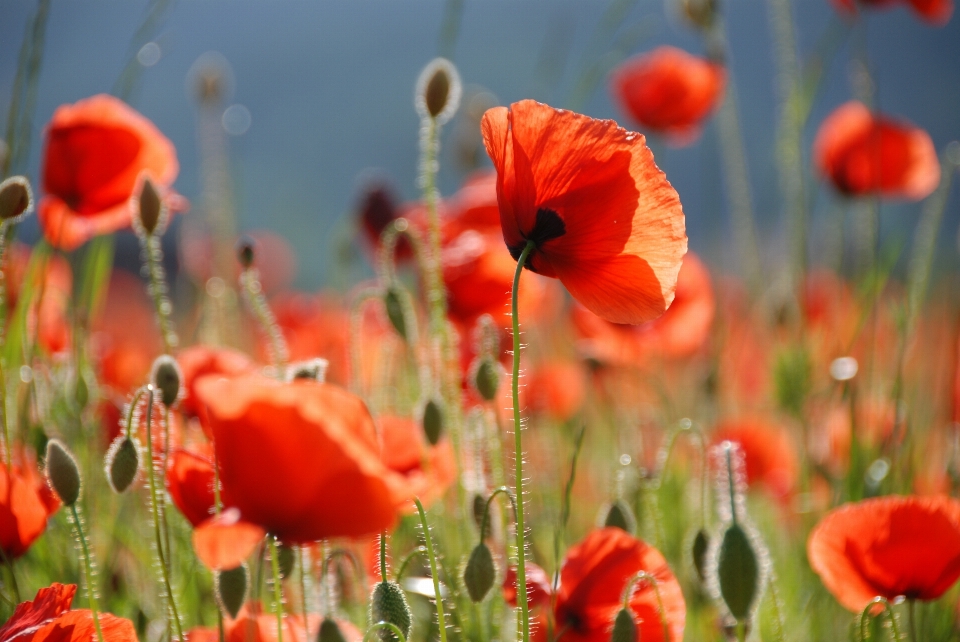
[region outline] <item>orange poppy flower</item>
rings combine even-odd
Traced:
[[[98,639],[91,611],[86,609],[71,610],[70,607],[78,586],[55,583],[39,590],[33,600],[19,604],[13,614],[0,630],[0,642],[87,642]],[[131,621],[105,612],[98,612],[98,619],[105,642],[137,642],[136,632]]]
[[[680,586],[661,553],[644,542],[614,526],[593,531],[580,543],[569,550],[563,563],[555,608],[556,628],[559,632],[558,642],[609,642],[615,616],[622,605],[622,594],[628,583],[639,571],[646,571],[657,579],[671,642],[683,640],[686,610]],[[638,639],[648,642],[664,642],[664,629],[660,616],[655,592],[648,582],[640,582],[628,604],[638,622]]]
[[[7,558],[17,558],[24,554],[32,544],[45,530],[48,518],[59,509],[60,503],[38,471],[33,456],[25,453],[22,455],[23,463],[14,463],[9,469],[0,462],[0,548]]]
[[[525,266],[538,274],[559,279],[580,303],[603,318],[618,323],[641,323],[660,316],[672,302],[679,268],[687,245],[682,208],[676,192],[656,165],[642,135],[621,129],[612,121],[598,120],[528,100],[486,111],[481,123],[486,149],[498,172],[497,190],[502,232],[512,256],[518,259],[528,242],[535,244]]]
[[[953,11],[953,0],[831,0],[833,5],[841,14],[851,17],[857,15],[857,5],[879,9],[889,8],[898,4],[908,6],[925,21],[934,25],[943,26],[949,21]]]
[[[227,642],[276,642],[276,615],[259,613],[259,606],[252,607],[244,606],[236,620],[226,619],[224,623]],[[319,625],[319,617],[311,614],[308,619],[310,632],[303,631],[303,616],[286,614],[284,618],[283,639],[298,642],[309,642],[315,638]],[[187,642],[218,642],[219,634],[217,628],[203,627],[195,627],[186,633]],[[336,623],[347,642],[361,642],[363,637],[357,628],[347,620],[335,619]]]
[[[228,508],[219,514],[211,517],[195,528],[192,535],[194,549],[202,563],[212,570],[227,570],[239,567],[254,551],[263,540],[266,534],[261,527],[242,520],[239,511],[234,508]]]
[[[413,419],[387,415],[378,418],[377,422],[380,429],[380,438],[382,443],[381,460],[387,468],[402,477],[403,490],[398,499],[398,508],[406,512],[415,512],[416,508],[409,498],[418,497],[425,506],[442,497],[456,478],[456,465],[450,440],[444,436],[434,447],[426,443],[421,426]]]
[[[171,449],[166,477],[166,485],[174,504],[181,513],[195,528],[213,515],[215,506],[215,497],[214,490],[215,474],[212,456],[212,452],[208,453],[178,447]],[[225,493],[221,492],[222,505],[229,506]]]
[[[799,464],[796,454],[797,448],[786,429],[774,423],[754,417],[723,421],[715,427],[712,439],[714,443],[729,441],[739,444],[744,455],[747,484],[752,487],[759,485],[779,500],[786,500],[796,488],[799,474]]]
[[[714,62],[695,56],[675,47],[662,46],[650,52],[638,55],[622,63],[613,73],[611,84],[612,91],[622,110],[643,127],[653,132],[665,135],[670,142],[679,145],[689,144],[698,137],[700,123],[719,106],[725,88],[726,74],[724,67]]]
[[[827,588],[843,606],[854,612],[860,612],[876,595],[892,599],[903,596],[909,599],[932,600],[938,598],[960,578],[960,502],[945,496],[930,497],[886,496],[844,505],[828,513],[811,532],[807,547],[809,562]]]
[[[337,386],[302,380],[284,383],[254,374],[227,379],[213,375],[202,378],[196,385],[197,396],[207,407],[223,489],[246,521],[259,525],[286,542],[299,543],[341,536],[361,536],[390,528],[395,520],[395,482],[381,461],[374,422],[362,400]]]
[[[604,363],[618,365],[638,365],[651,355],[679,358],[692,356],[704,345],[710,333],[716,309],[715,298],[708,269],[694,253],[688,252],[679,273],[674,301],[668,310],[659,318],[638,326],[629,326],[607,322],[580,306],[573,307],[572,317],[580,339],[577,345],[586,356]]]
[[[562,422],[569,420],[581,409],[586,397],[586,372],[580,362],[554,359],[536,365],[531,369],[526,387],[526,397],[533,410],[544,413],[555,421]]]
[[[850,101],[834,110],[820,126],[814,144],[813,155],[818,171],[833,184],[838,191],[849,196],[876,194],[885,197],[919,200],[930,194],[936,187],[940,178],[940,164],[931,138],[925,131],[908,123],[873,115],[865,105],[856,101]]]
[[[185,209],[185,201],[170,190],[179,170],[174,146],[151,122],[117,98],[102,94],[57,108],[48,126],[42,173],[44,197],[40,201],[37,214],[46,239],[54,246],[67,250],[74,249],[93,237],[132,227],[132,214],[130,200],[139,176],[144,172],[148,173],[173,210]]]
[[[327,359],[329,363],[326,374],[326,381],[346,386],[349,375],[349,334],[350,322],[349,313],[333,295],[324,293],[316,295],[298,292],[287,292],[271,298],[270,306],[287,343],[290,361],[302,361],[318,358]],[[264,362],[269,360],[270,349],[268,337],[260,333],[257,353]]]
[[[205,406],[198,401],[196,394],[196,382],[204,376],[213,374],[231,377],[253,372],[256,367],[252,360],[243,353],[233,349],[198,345],[187,348],[178,354],[177,361],[181,369],[183,397],[179,401],[178,409],[187,417],[198,417],[206,432]]]

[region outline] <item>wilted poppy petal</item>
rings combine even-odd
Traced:
[[[194,530],[192,537],[193,545],[199,559],[211,570],[223,570],[237,568],[251,555],[259,543],[263,541],[266,533],[260,526],[242,520],[238,510],[230,508],[204,522]]]

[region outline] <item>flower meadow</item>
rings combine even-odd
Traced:
[[[955,20],[953,0],[822,0],[837,16],[809,62],[797,57],[791,0],[768,0],[781,95],[775,155],[787,239],[775,265],[761,244],[744,153],[752,131],[737,110],[724,21],[727,0],[669,0],[661,7],[697,36],[699,51],[664,45],[626,53],[593,75],[619,111],[616,121],[527,98],[505,104],[477,91],[446,56],[429,61],[408,81],[419,121],[418,199],[404,203],[384,177],[363,181],[350,217],[349,240],[368,265],[367,278],[340,264],[346,286],[311,292],[292,288],[291,244],[277,234],[244,230],[232,201],[219,123],[227,127],[229,70],[214,56],[198,60],[186,82],[198,108],[204,190],[200,199],[178,193],[178,143],[136,108],[132,87],[153,51],[144,44],[110,93],[78,96],[47,114],[34,113],[50,0],[38,0],[23,36],[0,155],[0,642],[414,642],[947,641],[960,639],[960,307],[938,237],[949,230],[952,183],[960,167],[960,142],[937,141],[918,123],[879,108],[862,34],[881,11],[936,31]],[[706,127],[714,127],[737,267],[723,270],[690,250],[684,195],[657,162],[672,149],[701,145]],[[813,123],[825,63],[848,38],[862,59],[848,98]],[[811,249],[829,243],[811,223],[811,184],[828,196],[842,232],[849,216],[856,236],[832,265],[811,260]],[[881,207],[907,206],[913,231],[891,247],[880,232]],[[440,194],[441,140],[471,169],[454,193]],[[125,269],[116,248],[125,234],[139,242],[139,273]],[[171,3],[151,0],[139,35],[154,30]],[[36,167],[27,152],[35,118],[42,144]],[[30,223],[40,230],[36,243],[23,238]]]

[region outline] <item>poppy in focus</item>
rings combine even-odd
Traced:
[[[179,170],[174,146],[149,120],[118,99],[108,95],[100,94],[57,109],[48,125],[42,172],[44,197],[40,200],[37,215],[46,238],[53,246],[66,250],[74,249],[93,237],[129,228],[132,224],[131,198],[141,172],[148,174],[172,210],[185,210],[185,201],[170,190]]]
[[[834,110],[820,126],[814,144],[813,157],[818,170],[822,176],[832,182],[838,191],[848,196],[861,196],[873,194],[891,198],[922,199],[934,190],[940,179],[940,164],[930,136],[923,130],[909,123],[871,114],[870,110],[860,102],[850,101]]]
[[[559,279],[580,303],[606,320],[619,323],[641,323],[659,317],[673,301],[678,272],[687,246],[684,217],[679,197],[655,162],[643,136],[618,127],[612,120],[598,120],[528,100],[486,111],[481,124],[486,148],[497,170],[497,190],[502,234],[512,256],[517,260],[529,243],[533,247],[524,266],[542,275]]]
[[[891,600],[903,596],[909,599],[932,600],[938,598],[960,578],[960,502],[947,496],[927,497],[888,496],[869,499],[845,505],[827,514],[810,534],[807,547],[809,562],[826,587],[845,608],[858,613],[877,595]]]
[[[645,571],[657,578],[665,619],[671,642],[682,641],[685,623],[686,607],[679,584],[661,553],[641,540],[616,527],[607,527],[592,532],[580,543],[568,551],[560,573],[560,585],[555,606],[556,628],[560,633],[558,642],[609,642],[614,619],[622,604],[622,594],[628,583],[638,572]],[[649,582],[640,582],[632,594],[629,605],[638,623],[638,639],[647,642],[664,642],[664,628],[660,618],[656,594]]]
[[[283,383],[255,374],[227,379],[213,375],[202,378],[196,385],[197,396],[207,407],[222,487],[245,520],[258,525],[287,543],[300,543],[341,536],[354,537],[389,529],[396,519],[396,484],[380,460],[378,439],[372,417],[361,399],[336,386],[303,380]]]
[[[611,85],[614,95],[622,110],[643,127],[653,132],[665,135],[670,142],[681,145],[690,143],[698,136],[700,123],[719,106],[725,86],[726,74],[723,66],[671,46],[661,46],[653,51],[636,56],[624,62],[614,71]]]
[[[13,614],[0,630],[0,642],[88,642],[97,638],[92,612],[86,609],[71,610],[70,607],[78,586],[55,583],[39,590],[33,600],[19,604]],[[99,611],[98,616],[104,642],[138,642],[132,621]]]
[[[949,22],[953,12],[953,0],[830,0],[837,11],[846,16],[856,16],[859,5],[876,9],[889,8],[896,5],[908,6],[926,22],[938,26],[942,26]]]

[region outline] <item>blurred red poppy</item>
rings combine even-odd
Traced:
[[[381,462],[390,470],[402,477],[404,490],[398,498],[399,508],[405,512],[415,512],[416,508],[409,498],[418,497],[425,506],[441,498],[456,478],[456,464],[450,439],[444,437],[433,447],[425,441],[420,423],[408,418],[386,415],[378,418],[382,448]]]
[[[9,468],[0,461],[0,548],[5,557],[11,559],[19,557],[25,553],[36,539],[45,531],[48,518],[59,509],[60,503],[38,471],[34,457],[24,451],[21,457],[22,463],[13,463]]]
[[[858,613],[877,595],[892,599],[903,596],[909,599],[932,600],[938,598],[960,578],[960,502],[945,496],[930,497],[888,496],[847,504],[828,513],[810,534],[807,548],[810,564],[828,589],[845,608]]]
[[[530,370],[526,387],[526,398],[534,411],[543,412],[555,421],[562,422],[569,420],[580,410],[586,397],[586,373],[581,363],[573,360],[552,359],[534,365]]]
[[[818,171],[833,184],[838,191],[849,196],[876,194],[885,197],[919,200],[930,194],[938,184],[940,177],[940,164],[930,136],[923,130],[908,123],[881,116],[874,116],[866,106],[856,101],[850,101],[834,110],[820,126],[814,144],[813,156]]]
[[[276,642],[277,636],[276,615],[261,613],[260,605],[248,605],[243,607],[236,620],[225,619],[225,642]],[[309,631],[304,631],[302,616],[286,614],[284,620],[283,639],[295,642],[310,642],[315,639],[320,622],[316,614],[308,616]],[[187,642],[218,642],[219,634],[216,628],[196,627],[186,633]],[[355,626],[347,620],[337,619],[336,623],[347,642],[361,642],[363,636]]]
[[[184,200],[170,190],[179,170],[174,146],[150,121],[117,98],[102,94],[57,108],[48,126],[42,171],[44,196],[39,203],[38,218],[46,238],[53,246],[67,250],[74,249],[93,237],[128,228],[132,225],[131,197],[140,173],[146,172],[162,192],[171,210],[183,210],[186,205]]]
[[[665,135],[670,142],[681,145],[691,143],[699,134],[700,123],[719,106],[725,86],[726,74],[724,67],[719,64],[693,55],[671,46],[662,46],[650,52],[638,55],[622,63],[613,73],[611,89],[622,110],[643,127],[653,132]]]
[[[71,610],[70,607],[78,586],[55,583],[39,590],[33,600],[19,604],[13,614],[0,630],[0,642],[88,642],[98,639],[91,611],[86,609]],[[136,632],[131,621],[105,612],[99,612],[98,617],[104,642],[137,642]]]
[[[214,482],[215,476],[212,454],[178,447],[171,450],[166,477],[167,488],[175,505],[192,526],[197,527],[213,515],[215,506]],[[228,505],[224,497],[221,496],[222,504]]]
[[[631,326],[606,322],[579,305],[572,309],[572,317],[580,338],[578,346],[585,356],[607,364],[620,365],[640,365],[644,359],[654,355],[677,358],[689,357],[697,352],[705,343],[709,335],[715,314],[715,298],[708,269],[694,253],[688,252],[679,273],[674,300],[669,309],[659,318],[638,326]]]
[[[530,608],[549,604],[552,594],[552,588],[546,572],[539,566],[529,561],[525,566],[525,572],[527,585],[528,601]],[[502,587],[502,591],[505,602],[513,608],[517,608],[517,572],[515,566],[509,566],[506,571]]]
[[[196,383],[203,376],[214,374],[230,377],[253,372],[256,368],[254,362],[242,352],[229,348],[196,345],[185,349],[177,355],[177,361],[181,369],[183,397],[179,401],[178,409],[187,417],[198,417],[206,432],[205,408],[198,400],[196,394]]]
[[[615,616],[622,605],[622,593],[638,572],[645,571],[657,578],[665,619],[671,642],[683,640],[686,610],[684,599],[678,582],[660,552],[619,528],[608,527],[591,532],[581,543],[568,551],[560,573],[560,585],[555,606],[556,628],[559,632],[558,642],[609,642]],[[628,604],[638,623],[638,639],[648,642],[664,642],[664,630],[655,593],[649,582],[639,582]]]
[[[362,536],[390,528],[396,519],[395,498],[397,484],[381,461],[374,422],[362,400],[336,386],[301,380],[285,384],[254,374],[228,379],[213,375],[202,378],[196,385],[197,398],[207,406],[222,487],[245,520],[259,525],[286,542],[296,543],[343,536]]]
[[[350,324],[349,313],[331,293],[312,294],[297,292],[286,292],[271,298],[270,306],[287,343],[290,361],[299,361],[318,358],[327,359],[329,363],[326,374],[326,381],[341,385],[347,385],[349,375],[349,334]],[[263,363],[269,360],[269,340],[264,334],[260,332],[257,353]]]
[[[192,535],[193,548],[201,562],[211,570],[227,570],[239,567],[253,552],[264,539],[266,534],[262,527],[242,520],[239,510],[233,508],[228,508],[219,514],[211,517],[195,528]]]
[[[939,26],[945,25],[949,21],[953,11],[953,0],[830,0],[835,8],[841,13],[848,16],[853,16],[857,14],[858,4],[867,7],[878,9],[888,8],[899,4],[909,6],[926,22]]]
[[[486,148],[498,172],[497,187],[502,233],[512,256],[518,259],[528,242],[535,244],[525,266],[533,271],[560,280],[580,303],[607,320],[620,323],[641,323],[660,316],[672,302],[678,274],[687,243],[682,209],[677,193],[657,167],[642,135],[621,129],[612,121],[602,121],[527,100],[486,111],[481,125]]]
[[[715,427],[712,438],[713,443],[728,441],[739,443],[744,455],[747,483],[749,487],[760,486],[780,500],[786,500],[795,491],[799,475],[799,463],[796,456],[797,448],[788,431],[776,423],[756,417],[745,417],[736,419],[725,420]]]
[[[32,281],[27,283],[32,255],[31,248],[16,241],[8,248],[3,269],[3,275],[7,299],[6,305],[10,321],[24,291],[30,291],[33,298],[26,320],[28,331],[46,351],[53,355],[70,349],[70,325],[68,315],[72,293],[72,273],[68,262],[62,256],[47,256],[40,259],[41,263]],[[38,277],[42,270],[43,277]]]

